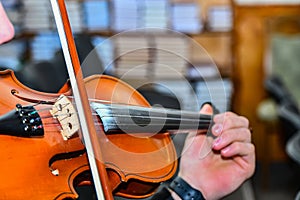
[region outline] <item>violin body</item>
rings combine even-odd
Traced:
[[[1,94],[0,99],[0,115],[3,115],[15,109],[17,104],[25,105],[34,105],[41,119],[44,132],[42,136],[25,137],[2,133],[0,137],[0,157],[2,161],[0,168],[1,183],[0,187],[1,199],[53,199],[78,198],[75,188],[81,185],[92,184],[84,143],[78,134],[66,140],[61,136],[61,128],[56,119],[49,112],[55,100],[62,94],[69,96],[73,94],[67,84],[59,93],[46,93],[33,90],[25,86],[17,80],[12,70],[0,71]],[[105,134],[99,116],[93,116],[97,130],[97,136],[103,153],[102,157],[106,167],[112,191],[116,195],[132,198],[144,198],[154,193],[160,182],[170,179],[176,171],[177,165],[177,156],[172,142],[168,133],[157,134],[150,137],[142,133],[133,135],[121,133]],[[148,102],[134,89],[125,83],[113,77],[96,75],[85,79],[85,84],[89,98],[115,103],[134,105],[149,106]]]

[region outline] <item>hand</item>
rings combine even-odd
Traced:
[[[8,41],[13,38],[14,34],[14,28],[12,24],[7,16],[5,11],[0,1],[0,44],[1,44]]]
[[[206,132],[200,131],[196,134],[190,133],[187,137],[181,158],[179,175],[193,187],[201,191],[206,200],[210,200],[219,199],[231,193],[239,187],[242,183],[253,175],[255,167],[255,150],[254,146],[251,142],[251,134],[248,128],[249,124],[248,120],[245,117],[239,116],[231,112],[226,112],[226,113],[214,115],[214,124],[212,128],[212,134],[217,138],[207,137]],[[205,105],[200,112],[204,114],[212,114],[212,109],[210,105]],[[205,155],[199,151],[204,151],[202,145],[206,144],[206,148],[210,148],[210,151]],[[212,145],[208,145],[203,142],[208,142]]]

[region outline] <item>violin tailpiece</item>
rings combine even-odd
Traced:
[[[17,104],[15,109],[9,112],[4,115],[0,116],[0,134],[2,134],[21,137],[39,137],[44,135],[44,131],[41,118],[40,117],[38,113],[33,106],[23,106],[19,104]]]

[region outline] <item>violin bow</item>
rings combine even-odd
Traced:
[[[112,192],[109,186],[109,181],[108,177],[102,156],[101,148],[97,138],[96,131],[88,98],[83,79],[83,77],[77,52],[71,28],[69,21],[67,12],[64,0],[50,0],[59,36],[61,43],[64,56],[70,80],[72,90],[77,110],[81,128],[81,132],[83,140],[85,145],[95,187],[98,199],[101,200],[113,200]]]

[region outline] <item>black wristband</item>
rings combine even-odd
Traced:
[[[169,186],[171,190],[172,190],[183,200],[204,200],[204,198],[201,192],[196,189],[192,187],[184,180],[181,177],[177,176],[171,183]]]

